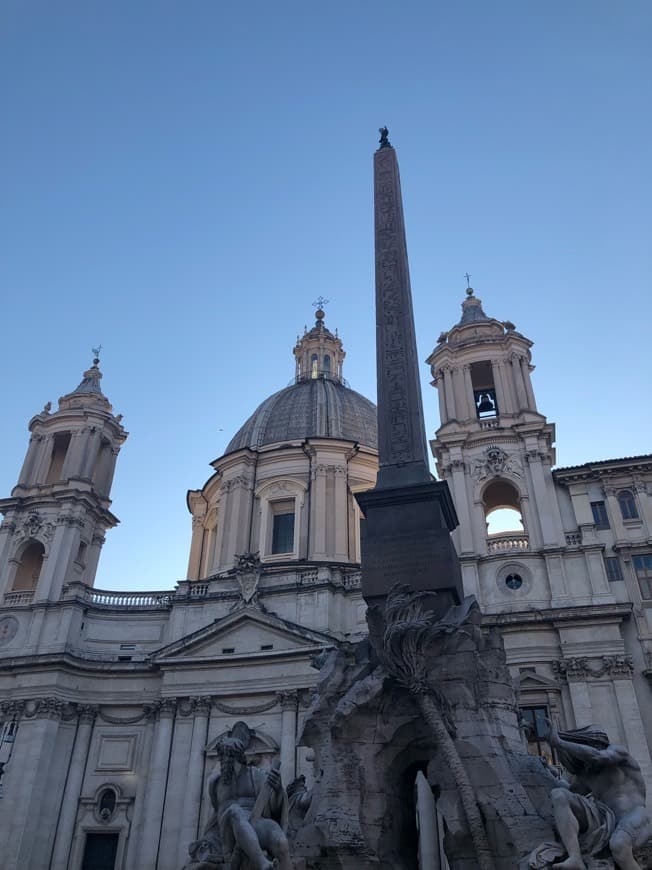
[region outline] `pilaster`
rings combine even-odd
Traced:
[[[171,745],[177,703],[172,699],[165,699],[159,702],[157,711],[158,719],[155,727],[150,766],[143,796],[145,803],[143,824],[140,836],[140,849],[139,866],[157,870],[163,811],[165,800]]]
[[[296,777],[296,742],[297,720],[297,709],[298,699],[296,690],[291,692],[284,692],[280,694],[281,710],[282,710],[281,719],[280,770],[284,789]]]
[[[88,755],[94,723],[97,713],[97,708],[90,705],[80,705],[77,709],[79,720],[74,746],[61,806],[61,814],[59,818],[51,865],[51,870],[68,870],[70,850],[73,838],[78,807],[78,802],[81,792],[85,767]]]
[[[188,774],[184,796],[179,837],[179,848],[177,858],[177,866],[181,867],[187,861],[188,853],[188,845],[199,836],[198,826],[204,780],[204,753],[208,738],[208,727],[211,704],[209,697],[199,697],[191,699],[194,714],[192,736],[188,765]]]

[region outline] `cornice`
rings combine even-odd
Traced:
[[[482,614],[482,625],[486,627],[500,627],[525,624],[547,624],[576,621],[592,621],[606,619],[627,620],[631,615],[633,608],[631,603],[626,604],[585,605],[562,608],[551,608],[508,613]]]

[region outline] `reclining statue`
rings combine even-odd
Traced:
[[[214,812],[201,838],[189,847],[191,861],[184,866],[189,870],[215,870],[222,865],[229,870],[293,870],[286,834],[288,815],[288,803],[278,770],[272,768],[269,772],[247,764],[245,751],[253,734],[244,722],[239,722],[216,744],[219,764],[208,780],[207,789]]]
[[[607,735],[591,726],[561,733],[553,723],[549,722],[549,744],[556,749],[559,760],[572,777],[570,782],[561,779],[551,793],[555,824],[561,843],[543,843],[532,852],[527,862],[530,868],[552,867],[561,870],[586,870],[586,860],[608,848],[617,866],[623,870],[642,870],[633,853],[634,848],[643,845],[652,834],[652,820],[647,812],[645,785],[639,765],[623,747],[611,745]]]

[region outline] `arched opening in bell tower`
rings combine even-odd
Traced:
[[[520,495],[515,486],[504,480],[495,480],[490,483],[484,491],[482,500],[484,509],[488,536],[507,534],[512,533],[523,534],[525,529],[520,504]]]
[[[24,549],[20,557],[18,566],[11,591],[31,591],[36,588],[42,567],[45,554],[45,550],[43,544],[37,541],[31,541]]]
[[[498,417],[498,406],[492,366],[490,360],[471,363],[470,370],[474,401],[477,417],[481,419]]]

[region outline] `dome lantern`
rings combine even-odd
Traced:
[[[345,355],[340,338],[332,333],[324,324],[325,313],[323,307],[328,301],[320,297],[316,302],[315,325],[298,340],[293,351],[296,362],[296,384],[308,380],[325,379],[342,383],[342,366]]]

